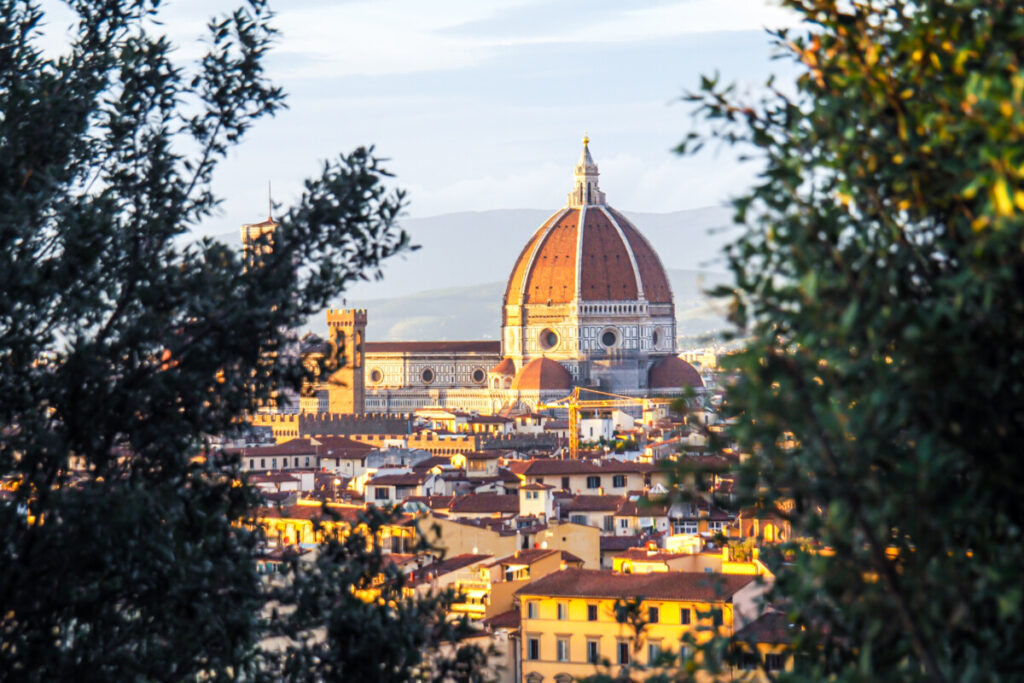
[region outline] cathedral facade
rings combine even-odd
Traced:
[[[407,412],[429,406],[486,413],[534,409],[538,403],[564,397],[576,386],[636,397],[672,396],[684,386],[703,387],[699,373],[676,354],[674,305],[670,284],[658,255],[635,225],[608,204],[598,182],[599,174],[586,137],[566,205],[552,214],[530,237],[511,270],[502,304],[501,342],[479,341],[415,342],[362,342],[362,328],[358,329],[363,376],[359,385],[366,412]],[[366,319],[363,311],[331,311],[327,316],[337,324],[348,317]],[[333,388],[321,386],[319,406],[340,405],[341,401],[325,397]]]

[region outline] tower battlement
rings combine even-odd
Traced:
[[[337,326],[349,327],[354,326],[365,326],[367,321],[367,313],[366,309],[354,309],[328,309],[326,315],[327,324],[332,327]]]

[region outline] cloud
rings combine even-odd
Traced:
[[[598,160],[601,175],[600,186],[607,194],[609,204],[623,209],[657,213],[704,207],[722,202],[743,192],[753,184],[758,168],[754,163],[742,164],[709,158],[710,154],[693,157],[677,157],[666,154],[663,161],[653,163],[636,154],[621,154]],[[463,180],[437,186],[418,184],[409,186],[410,210],[414,216],[423,217],[452,211],[454,206],[466,211],[529,207],[553,210],[564,203],[573,183],[570,164],[545,163],[530,170]]]
[[[640,42],[708,32],[759,30],[793,23],[792,13],[768,4],[765,0],[682,0],[665,5],[602,11],[582,11],[561,3],[548,4],[516,0],[483,3],[460,0],[438,0],[428,3],[411,0],[390,0],[372,3],[362,2],[283,8],[276,21],[283,35],[277,54],[287,63],[283,75],[292,78],[314,78],[417,73],[477,66],[507,50],[528,46],[591,43],[599,44]],[[514,18],[523,12],[535,20],[527,22]]]

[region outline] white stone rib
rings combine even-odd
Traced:
[[[581,300],[581,285],[582,259],[583,237],[587,208],[585,202],[579,209],[579,216],[577,228],[577,235],[576,256],[574,280],[575,286],[575,295],[574,300],[577,305],[577,314],[578,312],[578,305]]]
[[[599,208],[609,220],[616,230],[625,248],[630,260],[633,270],[637,286],[638,300],[645,301],[645,297],[643,289],[643,284],[636,260],[630,244],[617,220],[602,204]]]

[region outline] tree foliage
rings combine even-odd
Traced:
[[[253,562],[261,534],[250,531],[255,499],[234,464],[215,457],[194,459],[206,435],[230,433],[245,413],[300,386],[305,370],[289,348],[293,330],[337,296],[349,282],[375,272],[381,260],[407,246],[407,237],[395,222],[404,198],[382,184],[386,174],[372,149],[361,148],[325,163],[294,206],[282,214],[271,254],[249,269],[237,252],[213,240],[189,240],[188,231],[210,217],[219,203],[209,187],[218,164],[256,121],[284,107],[284,93],[266,79],[262,63],[274,37],[267,6],[258,0],[210,22],[204,55],[194,64],[178,64],[157,20],[158,0],[74,0],[70,44],[58,55],[41,50],[42,11],[29,0],[0,0],[0,397],[0,476],[8,490],[0,509],[0,669],[5,680],[159,680],[263,675],[256,654],[267,595]],[[381,609],[375,622],[383,639],[403,616]],[[373,556],[327,554],[324,559],[373,568]],[[437,644],[430,634],[395,641],[396,650]]]
[[[1024,561],[1021,445],[1024,429],[1024,11],[1017,1],[786,0],[803,21],[798,29],[777,32],[779,49],[800,71],[794,88],[776,88],[754,103],[709,78],[692,99],[719,139],[746,146],[765,166],[755,187],[736,202],[737,219],[748,228],[727,254],[737,283],[731,292],[733,318],[749,344],[730,361],[736,379],[727,392],[726,412],[735,420],[727,435],[750,457],[740,479],[743,502],[772,508],[786,500],[793,530],[800,538],[772,560],[778,577],[771,597],[802,632],[796,645],[798,671],[779,680],[1011,680],[1024,671],[1024,590],[1020,569]],[[706,141],[693,134],[680,148],[688,152]]]

